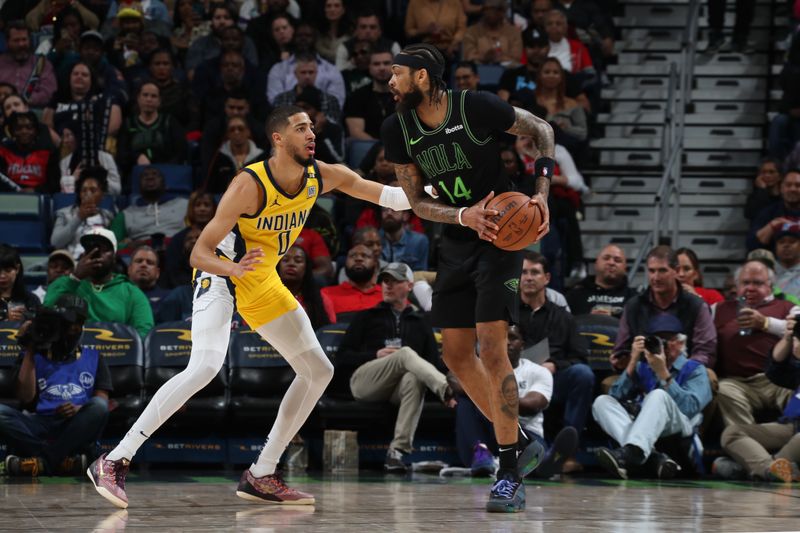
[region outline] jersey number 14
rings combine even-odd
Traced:
[[[439,187],[447,196],[452,204],[456,204],[458,199],[464,199],[466,202],[472,199],[471,189],[467,189],[460,176],[456,176],[452,194],[448,189],[443,181],[439,180]]]

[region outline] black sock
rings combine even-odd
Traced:
[[[517,453],[518,447],[516,442],[511,444],[504,445],[498,444],[499,456],[499,461],[498,480],[506,474],[512,474],[516,479],[517,475]]]

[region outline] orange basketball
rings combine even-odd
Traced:
[[[500,212],[492,220],[499,228],[496,239],[493,244],[501,249],[511,251],[521,250],[531,244],[536,240],[543,217],[539,207],[529,204],[530,197],[520,192],[506,192],[497,196],[488,202],[486,209],[493,209]]]

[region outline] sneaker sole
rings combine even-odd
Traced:
[[[562,429],[557,435],[550,450],[547,453],[539,466],[535,471],[536,475],[547,479],[557,474],[561,473],[564,462],[570,457],[574,455],[578,445],[578,433],[573,427],[569,426]]]
[[[122,500],[103,487],[96,484],[95,480],[90,468],[87,468],[86,473],[88,477],[92,483],[96,491],[103,497],[111,503],[117,507],[123,509],[127,509],[129,503]]]
[[[620,467],[617,462],[608,450],[599,450],[596,455],[598,461],[608,472],[616,475],[619,479],[628,480],[626,470]]]
[[[525,510],[525,502],[518,503],[520,504],[493,502],[488,502],[486,505],[486,512],[495,513],[512,513],[521,512]]]
[[[546,452],[545,448],[537,441],[533,440],[522,452],[517,459],[517,468],[519,476],[524,478],[539,466]]]
[[[274,501],[265,499],[246,492],[237,490],[236,495],[241,498],[246,500],[275,505],[315,505],[315,498],[303,498],[291,501]]]
[[[777,481],[785,483],[792,483],[793,475],[791,464],[787,459],[777,459],[770,465],[769,472],[772,477]]]

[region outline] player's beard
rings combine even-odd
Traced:
[[[424,95],[421,89],[417,85],[412,83],[412,90],[408,93],[399,95],[400,99],[396,104],[396,110],[400,113],[413,110],[423,103],[424,99]]]
[[[292,154],[291,154],[293,158],[299,165],[304,166],[308,166],[312,164],[314,158],[313,157],[304,158],[301,153],[296,147],[292,147]],[[301,150],[305,151],[305,146],[303,146]]]

